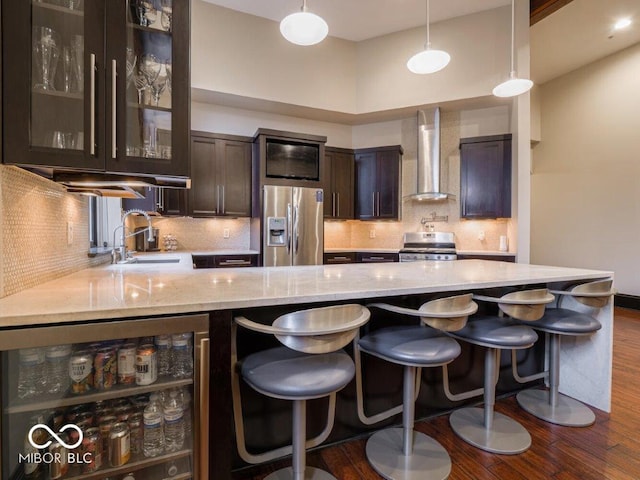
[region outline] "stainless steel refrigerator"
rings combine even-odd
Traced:
[[[318,265],[323,263],[323,189],[312,188],[264,185],[263,190],[263,266],[277,266]]]

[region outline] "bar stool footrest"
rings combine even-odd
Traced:
[[[337,480],[335,477],[326,471],[313,467],[306,466],[305,471],[304,480]],[[265,477],[264,480],[295,480],[292,467],[287,467],[274,472]]]
[[[595,414],[591,409],[582,403],[574,399],[558,393],[557,405],[552,407],[549,403],[549,391],[540,389],[531,389],[519,392],[516,397],[518,403],[524,410],[542,420],[555,424],[563,426],[584,427],[592,425],[595,421]]]
[[[449,421],[453,431],[462,439],[473,446],[492,453],[511,455],[522,453],[531,446],[531,436],[522,425],[508,416],[495,412],[493,414],[493,427],[488,431],[484,424],[484,410],[480,408],[463,408],[453,412],[450,416]]]
[[[432,438],[414,430],[413,435],[413,452],[406,457],[403,453],[403,428],[390,428],[374,433],[368,440],[366,446],[366,456],[372,467],[384,478],[390,480],[443,480],[449,477],[451,469],[451,461],[447,452],[441,444]]]

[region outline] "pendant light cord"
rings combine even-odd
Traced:
[[[511,63],[510,76],[514,75],[515,71],[514,65],[515,47],[515,0],[512,0],[511,19]]]
[[[430,47],[430,27],[429,23],[430,17],[430,11],[429,0],[426,0],[426,39],[425,50],[429,49]]]

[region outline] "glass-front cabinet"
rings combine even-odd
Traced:
[[[189,99],[189,0],[9,0],[2,5],[4,163],[124,173],[176,176],[188,176]]]
[[[2,385],[1,448],[0,467],[2,479],[75,480],[107,479],[128,480],[203,480],[208,478],[208,416],[209,340],[207,315],[188,316],[94,323],[74,326],[59,326],[3,331],[0,340],[0,357]]]

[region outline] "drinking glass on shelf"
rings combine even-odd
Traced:
[[[81,10],[82,8],[82,0],[66,0],[64,3],[66,7],[70,9],[71,10]]]
[[[126,88],[128,89],[131,83],[133,77],[134,71],[137,61],[137,57],[132,47],[127,47],[126,52]]]
[[[74,74],[73,55],[71,47],[65,45],[62,50],[63,81],[63,90],[66,94],[72,92],[72,82]]]
[[[153,0],[134,0],[135,4],[135,14],[137,18],[138,23],[142,26],[149,27],[156,21],[157,17],[157,11],[154,4]]]
[[[161,63],[159,72],[154,81],[150,85],[155,106],[159,106],[159,101],[162,94],[167,86],[168,76],[166,68],[166,64]]]
[[[37,89],[48,91],[54,91],[55,89],[53,84],[59,55],[59,36],[54,30],[48,27],[34,26],[32,32],[32,42],[33,54],[37,70],[36,74],[38,77],[34,86]]]
[[[162,67],[162,63],[152,54],[146,54],[142,56],[140,63],[140,70],[144,77],[145,78],[147,87],[154,89],[153,85],[156,81],[160,73]]]
[[[74,35],[71,41],[71,50],[73,62],[72,61],[74,73],[76,86],[76,91],[80,93],[83,92],[84,86],[84,35]]]
[[[169,61],[165,63],[165,68],[167,75],[167,88],[170,93],[172,89],[172,65]]]
[[[161,10],[161,27],[166,31],[171,31],[172,27],[172,4],[173,0],[160,0]]]
[[[157,129],[155,124],[152,120],[143,124],[143,156],[149,158],[155,158],[157,155]]]

